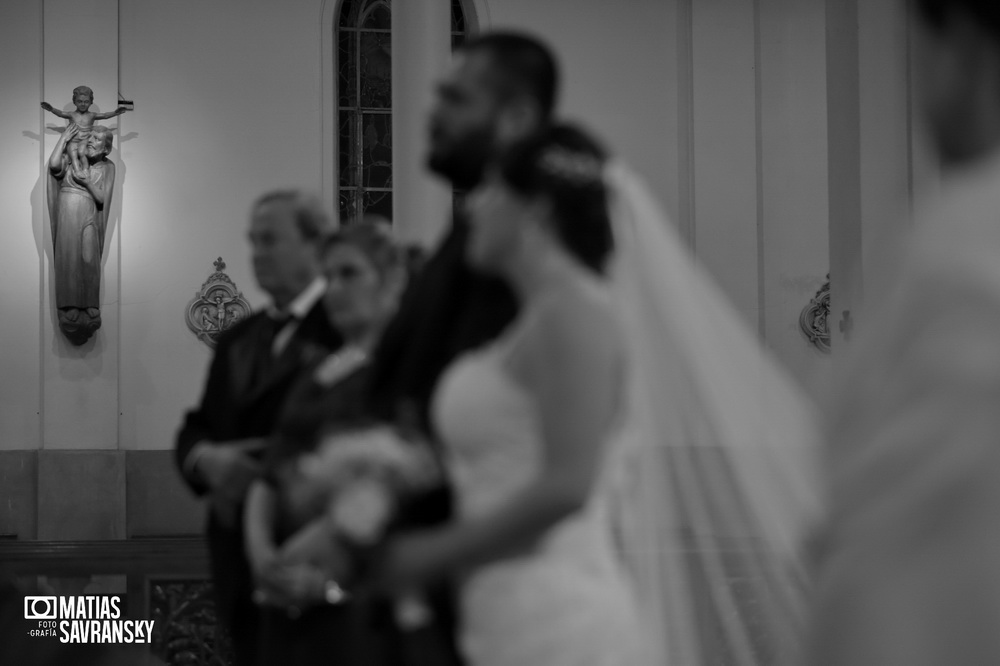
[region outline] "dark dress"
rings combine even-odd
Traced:
[[[445,665],[458,663],[450,633],[451,618],[445,623],[433,622],[417,631],[405,631],[396,625],[389,600],[358,595],[347,602],[333,606],[318,606],[307,610],[297,619],[291,619],[280,609],[263,610],[258,663],[262,666],[276,664],[291,666],[321,665],[352,666],[392,666],[412,664]],[[291,393],[267,450],[264,479],[274,488],[276,500],[276,541],[280,544],[308,522],[307,518],[297,515],[289,491],[294,489],[297,462],[301,456],[315,450],[327,432],[372,424],[365,398],[370,377],[370,367],[362,364],[327,386],[316,381],[314,372],[321,362],[304,371]],[[421,522],[423,500],[407,507],[406,524]]]
[[[261,628],[258,638],[258,665],[280,664],[291,666],[323,665],[352,666],[390,664],[383,647],[389,642],[386,634],[391,628],[377,622],[376,604],[363,600],[332,606],[319,606],[306,610],[299,618],[291,619],[282,609],[264,608],[261,613]],[[321,430],[329,423],[349,423],[361,418],[363,403],[361,391],[365,381],[365,372],[360,368],[328,388],[319,384],[312,378],[318,363],[314,362],[304,369],[289,396],[268,446],[264,461],[264,478],[276,493],[276,513],[275,540],[280,545],[300,527],[301,520],[294,518],[288,508],[286,492],[295,481],[295,466],[298,456],[314,450],[320,441]]]

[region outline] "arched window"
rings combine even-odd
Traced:
[[[337,195],[340,219],[344,223],[357,222],[366,212],[392,219],[392,165],[391,0],[343,0],[336,23],[337,75],[336,95],[337,99],[338,154],[337,159]],[[461,0],[451,0],[451,43],[453,48],[463,40],[466,32],[466,20]]]

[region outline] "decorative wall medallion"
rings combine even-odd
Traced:
[[[824,352],[829,353],[831,349],[828,321],[830,310],[830,291],[831,287],[829,274],[827,274],[826,281],[811,300],[809,304],[801,312],[799,320],[800,328],[811,344]]]
[[[188,327],[201,340],[214,349],[219,335],[225,330],[249,316],[252,310],[248,302],[244,299],[234,283],[224,271],[226,265],[220,256],[214,263],[216,271],[209,276],[187,308],[186,319]]]

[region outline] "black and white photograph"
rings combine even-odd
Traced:
[[[0,114],[5,126],[0,176],[0,666],[997,666],[1000,662],[1000,2],[989,0],[0,0]]]

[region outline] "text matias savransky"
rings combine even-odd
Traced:
[[[121,619],[121,598],[113,595],[85,595],[81,596],[25,596],[25,619],[38,621],[38,628],[29,630],[29,636],[58,637],[61,643],[151,643],[154,620],[137,620]]]

